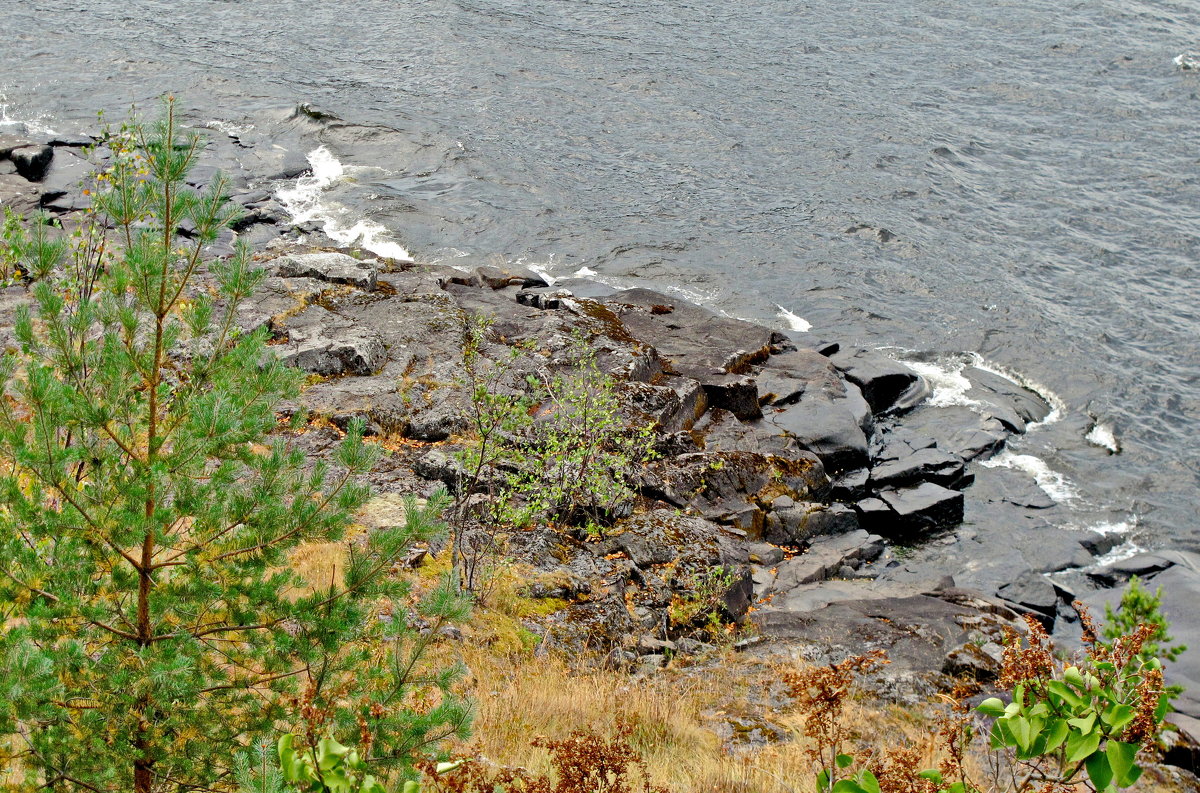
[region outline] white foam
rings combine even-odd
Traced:
[[[47,135],[58,135],[58,132],[44,123],[45,117],[14,119],[9,113],[9,105],[0,95],[0,127],[24,128],[13,131]]]
[[[1147,550],[1131,540],[1129,540],[1115,547],[1107,553],[1096,558],[1091,569],[1099,569],[1130,558]]]
[[[937,407],[959,406],[980,407],[981,403],[967,396],[972,387],[971,383],[962,373],[965,363],[961,361],[935,362],[905,360],[903,363],[925,379],[932,391],[925,404]]]
[[[675,285],[666,285],[666,291],[675,293],[681,295],[694,304],[704,306],[711,306],[712,301],[716,298],[718,292],[715,288],[705,292],[692,288]],[[727,317],[732,315],[725,314]]]
[[[587,266],[584,266],[575,272],[575,277],[582,278],[594,277],[598,275],[593,269]]]
[[[1177,56],[1173,59],[1173,63],[1182,70],[1200,70],[1200,54],[1191,51],[1187,51]]]
[[[1033,455],[1015,453],[1010,450],[1005,450],[998,455],[981,463],[984,467],[993,468],[1001,467],[1022,471],[1032,476],[1038,485],[1046,494],[1059,503],[1068,503],[1078,498],[1078,492],[1072,483],[1062,474],[1050,468],[1044,460]]]
[[[241,135],[247,133],[255,128],[255,124],[240,124],[220,119],[211,119],[203,123],[203,127],[220,132],[233,138],[237,138]]]
[[[307,155],[311,168],[311,175],[300,176],[290,188],[282,188],[277,191],[277,197],[291,216],[294,224],[312,221],[320,222],[324,233],[342,246],[355,245],[378,255],[403,261],[413,261],[410,252],[391,237],[390,233],[383,225],[371,220],[360,218],[349,224],[344,218],[349,212],[343,207],[333,207],[323,201],[325,191],[346,177],[348,169],[323,145]]]
[[[1051,412],[1040,421],[1027,424],[1026,433],[1058,422],[1066,412],[1065,402],[1052,390],[1020,373],[998,364],[988,361],[977,353],[970,353],[973,365],[977,368],[1003,378],[1016,385],[1036,394],[1051,407]]]
[[[812,328],[811,323],[780,305],[776,304],[780,317],[786,321],[790,329],[799,332],[807,332]]]
[[[1110,426],[1097,422],[1092,427],[1088,432],[1085,437],[1087,441],[1095,445],[1107,449],[1110,453],[1117,454],[1122,450],[1119,442],[1116,438],[1113,430]]]

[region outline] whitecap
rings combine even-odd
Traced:
[[[977,353],[970,353],[973,365],[977,368],[1003,378],[1016,385],[1037,395],[1050,406],[1051,410],[1049,414],[1040,421],[1028,423],[1026,427],[1027,432],[1056,423],[1062,418],[1066,411],[1065,401],[1052,390],[1024,375],[1001,365],[987,360]]]
[[[322,146],[307,154],[312,174],[299,177],[291,187],[278,189],[276,195],[291,217],[294,224],[312,221],[320,222],[324,233],[340,245],[360,247],[377,255],[402,261],[413,261],[410,252],[391,237],[390,231],[378,222],[363,218],[346,222],[347,208],[328,205],[323,199],[325,191],[346,177],[347,169],[326,147]]]
[[[1085,436],[1086,440],[1094,445],[1107,449],[1111,454],[1116,454],[1121,451],[1121,447],[1111,427],[1097,421],[1090,429]]]
[[[1188,51],[1176,56],[1173,60],[1174,65],[1182,70],[1189,71],[1200,70],[1200,54],[1192,51]]]
[[[597,276],[597,272],[588,266],[584,266],[575,272],[575,277],[580,278],[588,278]]]
[[[903,363],[914,371],[926,381],[932,391],[925,404],[935,407],[966,406],[974,408],[981,407],[981,403],[967,396],[973,385],[962,373],[965,364],[962,360],[918,361],[904,360]]]
[[[1148,550],[1131,540],[1129,540],[1115,547],[1107,553],[1096,558],[1090,569],[1100,569],[1133,557]]]
[[[778,311],[778,316],[786,321],[790,329],[799,332],[808,332],[812,326],[808,321],[780,305],[776,304]]]
[[[1015,453],[1010,450],[1005,450],[995,457],[981,462],[982,466],[989,468],[1003,467],[1022,471],[1032,476],[1037,484],[1046,494],[1059,503],[1067,503],[1078,498],[1078,492],[1072,483],[1062,474],[1054,470],[1042,459],[1033,455]]]

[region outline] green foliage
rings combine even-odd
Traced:
[[[682,629],[699,627],[707,631],[710,637],[716,639],[722,635],[721,626],[725,613],[724,598],[736,580],[736,570],[732,567],[719,565],[690,574],[682,594],[674,597],[668,607],[668,614],[672,627]]]
[[[238,747],[271,735],[282,720],[321,721],[331,734],[374,737],[368,761],[381,773],[405,774],[413,757],[429,753],[445,735],[465,732],[471,710],[449,693],[456,669],[426,677],[415,670],[426,639],[408,624],[407,586],[391,572],[412,541],[441,532],[442,495],[422,509],[411,503],[404,523],[351,542],[344,537],[349,517],[369,496],[358,480],[375,463],[377,448],[362,444],[361,427],[352,427],[330,461],[311,464],[274,432],[277,402],[296,393],[301,375],[269,354],[266,331],[239,332],[235,309],[265,277],[243,246],[228,259],[205,261],[204,248],[238,216],[219,177],[204,193],[187,187],[186,176],[204,147],[198,138],[181,135],[169,100],[157,124],[130,124],[108,134],[109,168],[95,177],[94,211],[74,243],[62,242],[43,221],[27,229],[7,224],[5,254],[32,278],[33,310],[22,310],[15,326],[20,349],[0,362],[0,559],[0,624],[0,735],[13,736],[15,758],[31,779],[75,790],[114,791],[208,788],[231,781]],[[288,566],[293,552],[305,542],[328,548],[336,560],[326,581],[306,581]],[[466,606],[444,587],[416,610],[434,621],[461,616]],[[413,712],[409,695],[418,685],[442,688],[441,706]],[[295,715],[297,689],[306,680],[305,714]]]
[[[1142,586],[1139,578],[1135,575],[1130,579],[1128,588],[1122,597],[1118,610],[1114,612],[1109,604],[1105,604],[1105,627],[1102,633],[1106,639],[1112,641],[1135,632],[1140,624],[1157,626],[1143,646],[1140,655],[1143,660],[1158,658],[1165,662],[1174,661],[1187,649],[1186,645],[1167,646],[1175,639],[1168,634],[1169,622],[1161,610],[1162,590],[1159,586],[1153,594]]]
[[[282,773],[273,747],[270,742],[261,741],[254,748],[253,752],[243,752],[236,756],[234,768],[234,779],[237,785],[237,793],[287,793]]]
[[[1167,694],[1163,691],[1161,665],[1157,658],[1141,655],[1150,630],[1145,624],[1116,639],[1113,645],[1101,645],[1091,633],[1090,622],[1085,617],[1087,653],[1076,666],[1057,661],[1038,622],[1030,620],[1031,631],[1026,647],[1012,636],[1006,655],[1004,680],[1012,686],[1012,701],[1006,704],[997,698],[989,698],[978,706],[978,712],[995,719],[989,736],[993,750],[1008,750],[1024,773],[1020,790],[1035,780],[1054,780],[1066,786],[1084,780],[1097,792],[1132,786],[1142,773],[1135,757],[1143,746],[1151,746],[1167,710]]]
[[[621,414],[615,379],[600,370],[584,339],[576,339],[570,350],[575,364],[552,371],[526,346],[510,347],[494,361],[483,357],[489,323],[482,317],[468,317],[463,343],[465,380],[469,390],[472,439],[459,455],[462,470],[451,520],[456,532],[456,567],[461,570],[466,589],[480,591],[483,569],[501,553],[505,531],[537,524],[578,527],[602,536],[604,528],[632,497],[630,486],[634,467],[653,457],[653,426],[648,424],[631,428]]]

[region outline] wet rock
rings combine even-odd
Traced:
[[[938,449],[955,454],[967,460],[987,458],[1003,447],[1010,433],[998,419],[986,418],[966,407],[960,406],[933,408],[919,408],[908,415],[905,420],[907,430],[915,435],[935,439]]]
[[[307,277],[334,283],[351,285],[371,292],[376,288],[378,275],[378,262],[374,260],[360,260],[345,254],[329,252],[288,255],[275,260],[276,274],[282,277]]]
[[[1023,432],[1026,424],[1042,421],[1051,413],[1052,408],[1041,396],[998,374],[972,366],[964,368],[963,374],[972,384],[972,391],[982,391],[982,394],[971,393],[973,397],[994,405],[1002,406],[1005,411],[1010,411],[1018,417],[1021,429],[1015,431]]]
[[[913,487],[884,490],[879,492],[879,498],[888,508],[888,512],[883,512],[872,505],[869,511],[866,502],[860,502],[859,508],[864,528],[892,539],[909,539],[941,530],[952,528],[962,522],[964,511],[964,499],[963,494],[930,482],[925,482]]]
[[[27,146],[14,149],[8,155],[19,175],[30,181],[39,182],[45,177],[54,156],[54,149],[49,146]]]
[[[851,351],[841,351],[830,356],[830,361],[853,383],[858,386],[873,412],[878,413],[911,408],[929,393],[928,385],[914,372],[905,365],[876,352],[861,350]]]
[[[873,488],[905,486],[922,481],[928,481],[953,489],[962,489],[974,481],[974,475],[965,471],[965,462],[961,457],[933,448],[928,448],[913,452],[907,456],[878,465],[870,471],[870,481]]]
[[[369,375],[384,365],[387,353],[377,333],[318,306],[312,306],[287,321],[284,331],[288,340],[285,345],[273,348],[284,362],[312,373],[327,376],[344,374]]]

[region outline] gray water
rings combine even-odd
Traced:
[[[1200,547],[1195,501],[1200,481],[1200,316],[1197,116],[1200,73],[1178,69],[1173,58],[1200,44],[1200,6],[1184,2],[920,0],[877,2],[514,0],[303,2],[183,0],[0,0],[0,101],[7,116],[65,129],[86,129],[102,107],[112,114],[171,90],[180,95],[193,121],[264,130],[281,110],[305,101],[354,124],[385,125],[396,134],[342,134],[329,152],[349,169],[321,198],[346,221],[371,217],[423,261],[492,252],[566,276],[586,267],[612,283],[676,290],[732,315],[786,327],[781,307],[812,324],[810,336],[884,348],[897,357],[934,361],[950,376],[960,353],[973,352],[1062,400],[1062,416],[1016,442],[1014,464],[1037,472],[1068,509],[1072,525],[1123,525],[1139,545]],[[1107,432],[1119,441],[1119,455],[1095,442]]]

